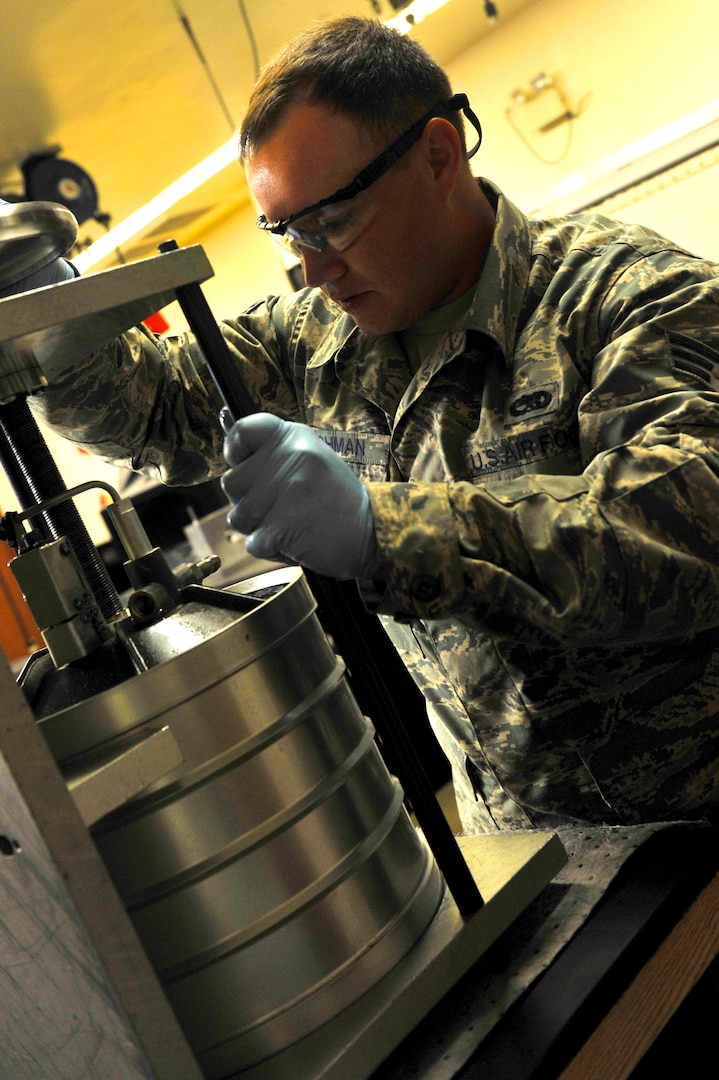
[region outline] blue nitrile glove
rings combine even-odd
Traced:
[[[57,258],[46,266],[30,275],[10,285],[0,289],[0,299],[6,297],[75,278],[79,276],[73,266],[65,258]]]
[[[228,514],[228,524],[246,536],[246,549],[251,555],[274,561],[295,563],[336,579],[369,578],[379,575],[381,558],[374,531],[374,523],[367,489],[343,460],[310,428],[260,412],[237,421],[226,436],[224,450],[230,469],[223,475],[222,486],[228,498],[235,504]]]

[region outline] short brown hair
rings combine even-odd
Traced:
[[[408,37],[374,19],[347,16],[317,24],[294,38],[276,53],[263,70],[252,92],[240,133],[240,161],[249,159],[280,120],[287,107],[296,104],[326,104],[361,121],[371,133],[395,134],[408,126],[418,117],[451,97],[452,91],[447,75],[422,47]],[[462,116],[448,108],[446,116],[458,129],[465,147]]]

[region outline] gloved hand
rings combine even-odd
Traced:
[[[61,257],[56,259],[41,269],[22,279],[0,289],[0,299],[13,295],[25,292],[48,285],[72,279],[78,275],[71,263]]]
[[[223,475],[222,486],[233,506],[228,515],[228,524],[246,536],[246,549],[251,555],[275,561],[298,564],[336,579],[369,578],[379,575],[381,560],[367,488],[344,461],[308,427],[260,412],[237,421],[226,436],[224,450],[230,469]]]

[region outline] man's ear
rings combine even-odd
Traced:
[[[441,117],[434,117],[428,123],[423,134],[423,141],[428,159],[432,168],[435,177],[443,183],[449,183],[450,187],[454,186],[458,172],[464,161],[464,154],[459,133],[451,122]]]

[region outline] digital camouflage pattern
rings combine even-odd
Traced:
[[[264,300],[221,326],[256,406],[311,425],[368,484],[387,580],[360,583],[366,603],[378,613],[425,695],[433,725],[451,762],[466,831],[549,826],[572,822],[623,824],[698,816],[710,802],[719,770],[719,292],[716,267],[646,230],[584,213],[550,221],[528,220],[492,186],[482,181],[498,212],[493,244],[469,310],[432,349],[414,375],[397,336],[367,337],[317,289]],[[87,449],[174,484],[205,480],[224,470],[216,394],[192,340],[158,341],[138,328],[35,398],[38,411]]]

